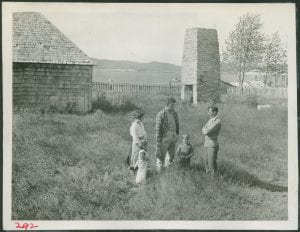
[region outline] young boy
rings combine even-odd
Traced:
[[[179,163],[181,168],[190,168],[190,160],[191,158],[194,154],[194,152],[192,144],[190,143],[190,139],[188,135],[186,134],[185,133],[182,137],[182,142],[178,147],[176,151],[176,155],[178,155],[180,159]]]
[[[140,144],[140,148],[138,156],[138,158],[134,167],[135,171],[137,169],[136,179],[136,183],[139,184],[146,184],[146,180],[147,168],[149,159],[147,149],[147,142],[146,140],[142,140]]]

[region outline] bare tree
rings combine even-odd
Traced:
[[[245,76],[245,72],[249,71],[252,68],[257,66],[257,64],[261,62],[263,56],[264,48],[264,43],[265,37],[261,30],[263,26],[260,19],[260,15],[254,14],[245,14],[239,18],[238,22],[235,26],[235,28],[229,35],[228,39],[225,41],[226,45],[226,49],[224,55],[224,61],[232,64],[234,69],[237,73],[239,82],[239,86],[242,88]]]
[[[266,86],[269,80],[269,79],[272,75],[276,76],[277,74],[285,72],[287,68],[287,53],[286,49],[279,36],[278,32],[274,33],[273,33],[271,37],[267,38],[263,60],[263,68],[266,74],[264,80]]]

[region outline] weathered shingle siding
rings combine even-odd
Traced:
[[[24,63],[13,62],[13,102],[15,106],[20,106],[24,107],[28,106],[33,107],[41,107],[59,103],[61,105],[65,105],[69,102],[76,102],[76,110],[82,112],[88,112],[91,108],[92,75],[92,66],[78,65],[48,64]]]
[[[30,12],[13,13],[13,100],[14,106],[29,107],[48,107],[52,105],[64,108],[69,103],[75,103],[76,111],[85,112],[91,110],[92,92],[92,79],[93,63],[88,56],[84,53],[60,31],[40,13]]]

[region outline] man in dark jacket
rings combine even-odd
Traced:
[[[156,164],[158,173],[160,172],[162,167],[168,165],[166,162],[166,154],[169,153],[169,161],[171,164],[174,158],[176,141],[177,141],[179,133],[179,125],[177,113],[175,111],[175,106],[176,100],[173,98],[168,98],[165,108],[160,111],[156,117],[156,124],[155,128],[156,134],[156,143],[157,141],[156,150],[156,156],[157,160]]]

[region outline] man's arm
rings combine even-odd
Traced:
[[[190,151],[190,155],[187,157],[192,157],[194,154],[194,149],[192,145],[191,144]]]
[[[221,128],[221,124],[220,120],[216,120],[216,121],[212,123],[212,124],[208,126],[204,126],[202,130],[202,132],[204,135],[208,135],[215,132],[216,131],[217,131]]]
[[[181,145],[179,145],[176,150],[175,155],[176,156],[182,157],[181,156]]]
[[[179,122],[177,112],[174,111],[174,116],[176,128],[176,134],[179,135]]]
[[[161,111],[157,114],[156,119],[155,131],[156,133],[156,141],[159,143],[161,143],[162,137],[162,118],[163,114]]]
[[[131,135],[133,140],[133,143],[138,143],[139,142],[138,131],[137,125],[132,125],[131,131]]]
[[[192,146],[191,146],[188,153],[189,153],[185,158],[187,159],[193,156],[194,155],[194,151]]]
[[[202,134],[205,135],[206,135],[207,131],[207,127],[208,121],[202,128]]]
[[[134,166],[134,169],[138,168],[139,160],[138,158]]]

